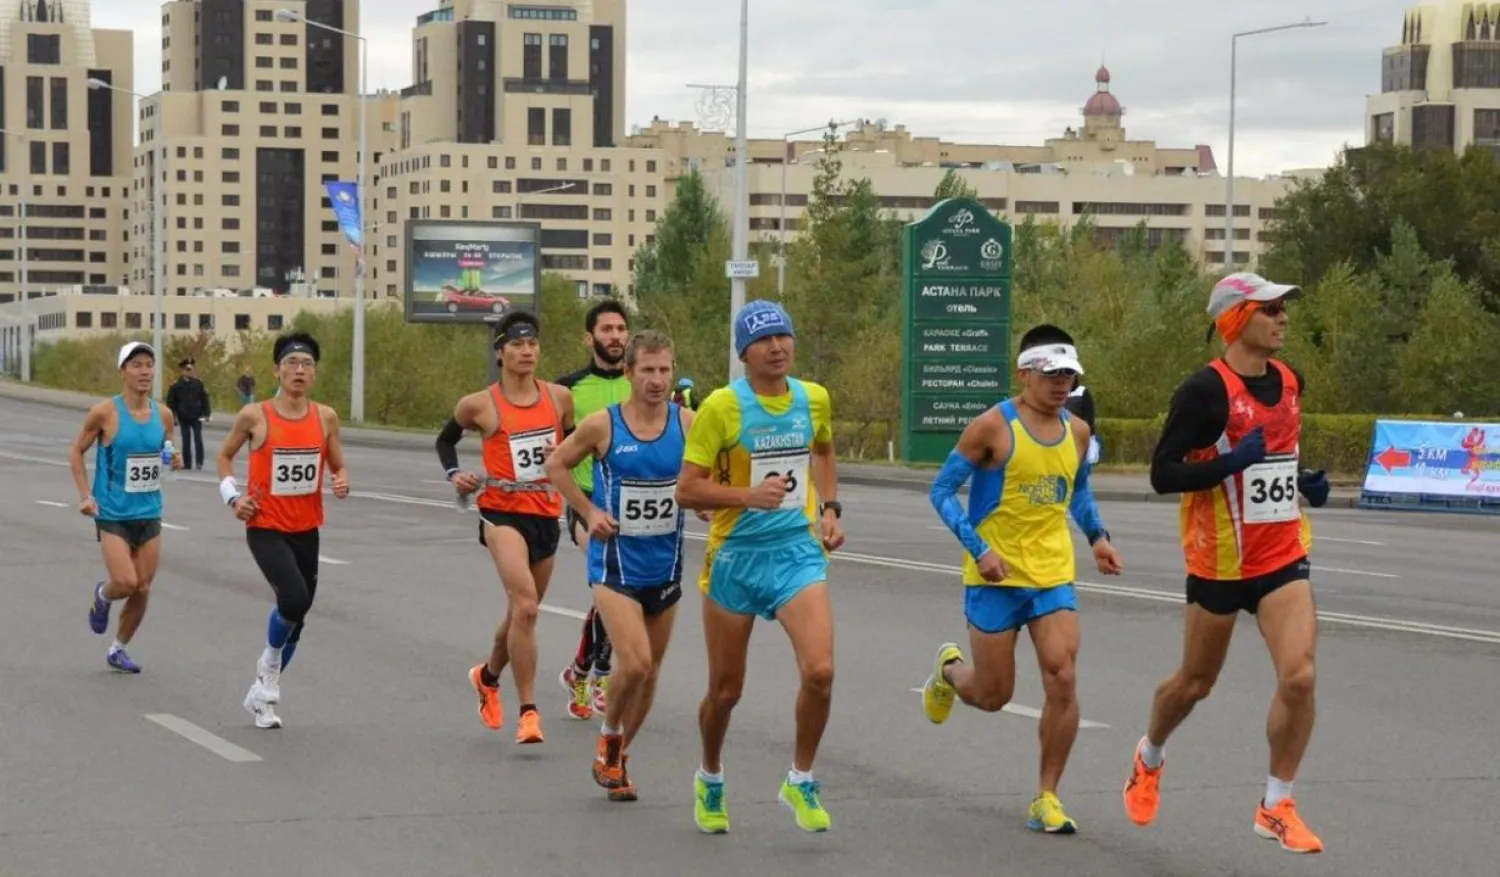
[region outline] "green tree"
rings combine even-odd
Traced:
[[[653,231],[653,240],[638,247],[635,256],[634,283],[637,300],[644,300],[663,291],[682,291],[688,288],[694,256],[705,248],[718,235],[728,233],[729,223],[717,201],[708,195],[700,175],[694,170],[679,179],[673,200],[668,206]]]
[[[938,202],[948,199],[956,198],[977,199],[978,195],[977,189],[971,186],[959,175],[955,169],[950,168],[946,172],[936,188],[934,195],[934,202]]]
[[[1485,310],[1477,283],[1461,280],[1449,271],[1441,271],[1435,278],[1409,342],[1401,346],[1395,356],[1395,397],[1402,410],[1414,413],[1450,414],[1457,411],[1488,416],[1500,408],[1500,391],[1494,381],[1486,379],[1500,364],[1500,330],[1496,316]]]

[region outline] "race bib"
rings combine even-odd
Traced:
[[[319,490],[322,459],[321,449],[295,449],[277,448],[272,453],[271,496],[301,496],[315,494]]]
[[[1243,474],[1244,508],[1244,522],[1251,524],[1278,523],[1298,520],[1300,516],[1297,485],[1299,461],[1296,456],[1271,457],[1246,469]]]
[[[620,484],[619,531],[622,536],[638,537],[668,535],[677,532],[678,508],[675,498],[676,478],[664,481],[622,480]]]
[[[555,431],[549,427],[543,430],[517,434],[510,436],[509,443],[514,480],[520,482],[534,482],[546,479],[545,462],[554,445]]]
[[[750,486],[758,486],[769,476],[780,475],[788,478],[788,489],[779,508],[783,510],[803,508],[808,500],[807,481],[809,476],[810,454],[805,450],[797,450],[751,456]]]
[[[159,452],[149,454],[133,454],[127,455],[124,487],[126,493],[138,493],[159,492],[162,462]]]

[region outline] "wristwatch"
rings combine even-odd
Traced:
[[[822,502],[820,513],[824,513],[832,511],[837,519],[841,519],[842,515],[842,504],[836,500]]]

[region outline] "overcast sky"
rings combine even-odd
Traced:
[[[772,137],[834,119],[885,118],[918,134],[959,141],[1031,145],[1080,123],[1079,108],[1094,90],[1093,73],[1103,59],[1113,74],[1112,90],[1125,106],[1127,135],[1175,147],[1210,144],[1222,170],[1227,156],[1230,33],[1305,20],[1327,20],[1328,25],[1240,39],[1235,155],[1237,176],[1329,164],[1343,145],[1362,143],[1363,98],[1379,88],[1381,49],[1399,40],[1402,12],[1412,0],[1264,0],[1239,4],[1166,0],[751,0],[748,126],[751,136]],[[725,0],[629,0],[627,123],[644,125],[653,118],[697,121],[698,94],[687,83],[733,84],[737,76],[738,4]],[[382,0],[364,3],[364,30],[370,39],[370,87],[399,88],[410,84],[410,31],[416,16],[438,6],[438,0]],[[150,92],[160,86],[159,0],[93,0],[95,27],[138,29],[135,36],[137,91]]]

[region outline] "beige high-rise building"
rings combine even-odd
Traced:
[[[1489,150],[1500,159],[1500,3],[1439,1],[1409,8],[1403,17],[1400,43],[1383,51],[1381,93],[1366,98],[1366,142],[1385,141],[1463,151],[1473,144]]]
[[[0,0],[0,136],[0,303],[19,298],[23,270],[21,205],[25,203],[25,281],[29,299],[74,287],[119,284],[125,280],[132,136],[130,100],[114,92],[88,89],[88,79],[97,78],[128,89],[133,85],[133,46],[130,32],[92,29],[89,0]]]

